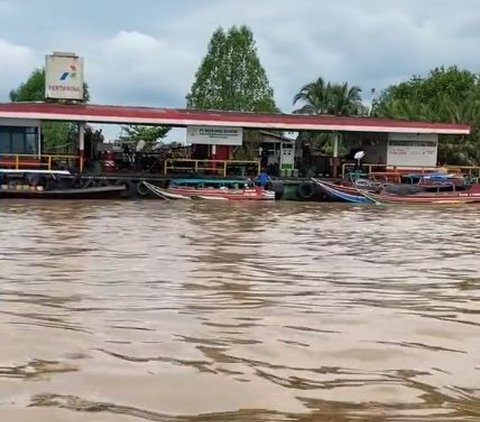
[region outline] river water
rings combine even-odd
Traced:
[[[0,420],[45,422],[208,421],[480,421],[480,208],[468,206],[434,208],[408,207],[362,207],[337,204],[304,203],[248,204],[150,201],[128,202],[2,202],[0,213]]]

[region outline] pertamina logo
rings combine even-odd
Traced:
[[[81,82],[79,81],[78,70],[77,66],[74,64],[68,65],[68,69],[61,72],[58,78],[59,83],[55,84],[49,84],[47,89],[51,92],[61,92],[59,91],[68,92],[73,92],[81,94],[82,91]]]
[[[69,79],[75,79],[77,76],[77,67],[73,64],[69,66],[70,70],[71,71],[66,71],[61,74],[59,80],[62,81],[66,81]]]

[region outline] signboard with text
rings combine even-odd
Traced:
[[[73,100],[83,101],[84,97],[84,73],[83,58],[70,54],[54,54],[46,56],[45,77],[45,97],[48,99]]]
[[[187,144],[223,145],[230,145],[235,146],[242,145],[243,135],[243,129],[236,127],[199,126],[187,126]]]
[[[438,139],[437,135],[423,134],[389,134],[387,152],[387,165],[401,167],[435,167],[437,163]]]

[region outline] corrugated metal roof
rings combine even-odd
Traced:
[[[0,103],[0,118],[35,119],[49,120],[82,121],[97,123],[165,125],[181,127],[192,125],[236,126],[247,128],[291,130],[305,130],[361,132],[433,133],[438,134],[470,134],[470,129],[469,125],[457,124],[419,122],[363,117],[351,117],[320,115],[276,114],[243,113],[222,111],[202,111],[198,110],[106,105],[81,104],[76,105],[38,102],[40,103]]]

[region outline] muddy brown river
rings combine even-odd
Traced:
[[[146,201],[142,202],[2,202],[0,208],[0,421],[11,422],[124,422],[357,421],[480,421],[480,207],[389,207],[307,203],[250,204]]]

